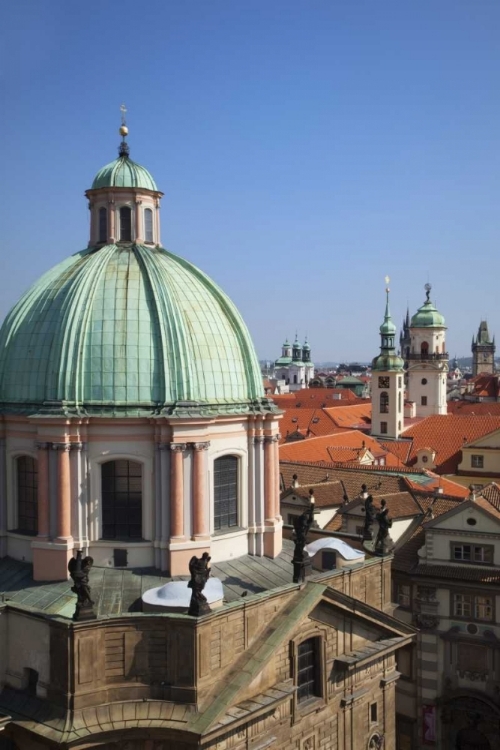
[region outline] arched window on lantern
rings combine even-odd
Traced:
[[[144,211],[145,243],[154,243],[153,228],[153,210],[147,207]]]
[[[131,241],[132,237],[132,229],[131,208],[127,206],[122,206],[119,211],[120,223],[120,240],[125,242],[127,241]]]
[[[99,210],[99,242],[104,244],[107,240],[107,208],[102,206]]]

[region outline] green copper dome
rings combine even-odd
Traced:
[[[258,361],[247,329],[235,306],[216,284],[193,265],[163,249],[137,245],[120,246],[106,245],[100,249],[90,248],[69,257],[38,280],[9,313],[0,331],[0,401],[4,410],[39,412],[62,409],[68,412],[145,414],[157,413],[164,407],[175,412],[201,403],[215,411],[249,409],[249,403],[263,397],[262,380]]]
[[[425,303],[420,307],[416,314],[412,317],[410,326],[416,328],[434,328],[438,327],[440,328],[445,327],[445,319],[438,311],[430,299],[427,299]]]
[[[126,155],[122,155],[117,159],[103,167],[97,174],[92,184],[92,189],[109,187],[128,188],[141,188],[153,191],[158,191],[156,184],[148,170],[133,161]]]

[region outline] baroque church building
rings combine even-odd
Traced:
[[[391,558],[355,552],[341,564],[309,546],[312,566],[295,582],[297,544],[284,537],[279,504],[278,424],[281,412],[264,396],[258,362],[247,328],[233,303],[202,271],[161,247],[159,209],[162,195],[148,171],[130,159],[124,123],[119,158],[99,171],[87,193],[91,218],[89,245],[47,272],[21,299],[6,318],[0,333],[0,399],[2,438],[0,468],[0,720],[0,750],[172,750],[379,750],[396,746],[397,653],[414,642],[415,630],[392,617]],[[206,553],[211,556],[211,573],[205,591],[210,604],[201,617],[190,611],[189,563]],[[92,558],[84,617],[75,600],[83,585],[66,581],[77,550]],[[312,521],[314,505],[305,513]]]
[[[187,261],[165,250],[161,245],[160,206],[162,195],[149,171],[130,159],[126,125],[122,125],[119,158],[99,170],[86,194],[90,211],[89,247],[65,259],[36,282],[8,314],[0,333],[1,476],[0,481],[0,555],[33,563],[36,581],[66,580],[68,561],[77,547],[100,565],[153,567],[173,575],[185,573],[190,556],[208,551],[215,561],[245,554],[274,557],[282,550],[278,495],[278,417],[276,407],[264,397],[258,360],[247,329],[235,306],[211,279]]]

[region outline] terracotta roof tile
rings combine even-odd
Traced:
[[[496,509],[500,510],[500,487],[496,482],[492,482],[489,484],[484,486],[481,490],[481,495],[489,501]]]
[[[411,447],[411,440],[395,440],[393,441],[380,441],[380,443],[384,449],[392,453],[405,465],[408,460]]]
[[[500,416],[500,402],[474,402],[462,400],[458,401],[448,401],[448,413],[455,414],[463,414],[479,416]]]
[[[406,477],[406,481],[414,493],[419,495],[423,494],[428,496],[432,494],[437,490],[443,490],[439,494],[448,498],[465,499],[469,496],[469,491],[465,486],[441,476],[425,470],[424,474],[425,480],[421,482],[416,482],[410,477]]]
[[[418,565],[412,571],[412,575],[420,575],[422,576],[443,578],[494,584],[500,583],[500,569],[489,570],[484,568],[475,568],[460,564],[451,565]]]
[[[344,492],[341,484],[339,480],[333,480],[335,481],[305,484],[295,488],[286,489],[286,495],[289,496],[293,494],[306,500],[310,499],[310,490],[314,489],[315,506],[319,508],[336,507],[342,505]],[[282,495],[281,501],[286,503],[286,496]]]
[[[336,513],[334,517],[328,522],[324,528],[324,530],[332,532],[339,531],[342,529],[342,517],[340,513]]]
[[[462,457],[461,449],[463,444],[473,441],[500,428],[500,417],[447,414],[448,415],[435,415],[428,417],[418,424],[412,426],[403,433],[403,437],[411,437],[413,441],[410,453],[409,464],[415,463],[418,451],[429,445],[436,453],[435,459],[436,469],[441,473],[456,473],[457,469]]]
[[[366,447],[375,457],[383,457],[387,466],[398,466],[399,462],[397,458],[383,449],[379,442],[372,437],[357,430],[351,430],[339,433],[292,443],[285,443],[280,446],[280,459],[307,461],[313,462],[324,461],[335,463],[337,459],[333,457],[331,450],[336,451],[340,448],[353,450],[361,453]],[[351,461],[355,459],[355,453],[352,457]]]
[[[329,406],[324,409],[338,427],[351,428],[363,428],[368,429],[371,425],[371,418],[372,410],[370,401],[363,400],[362,403],[346,406],[339,406],[332,408]]]
[[[316,437],[335,433],[341,430],[330,417],[326,410],[314,408],[286,408],[280,423],[281,442],[286,442],[286,437],[298,432],[305,437]]]

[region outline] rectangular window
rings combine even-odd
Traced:
[[[238,526],[238,459],[234,456],[225,456],[214,460],[214,530],[220,530],[226,528]]]
[[[411,592],[410,585],[408,584],[395,583],[394,587],[394,591],[395,601],[399,606],[409,608],[411,604]]]
[[[453,615],[460,617],[471,617],[472,613],[472,595],[457,594],[453,594]]]
[[[17,459],[17,531],[33,536],[37,535],[38,531],[38,482],[37,461],[33,458],[29,456],[22,456]]]
[[[471,467],[474,468],[484,468],[484,456],[482,455],[473,455],[475,454],[471,455]]]
[[[377,703],[372,703],[370,706],[370,722],[372,723],[376,723],[378,719],[377,718]]]
[[[152,209],[146,208],[144,212],[145,236],[145,243],[153,243],[153,213]]]
[[[452,552],[451,556],[454,561],[481,563],[489,564],[493,563],[493,545],[476,545],[456,543],[452,543],[451,548]]]
[[[486,621],[492,621],[493,617],[493,602],[492,597],[484,596],[476,596],[474,599],[474,613],[475,619]]]
[[[453,614],[458,617],[462,617],[489,622],[493,621],[493,597],[489,596],[469,594],[453,594]]]
[[[311,638],[298,645],[297,688],[297,699],[299,703],[306,701],[312,698],[321,696],[320,685],[320,673],[318,660],[319,642],[317,638]]]
[[[381,434],[387,434],[388,430],[388,426],[387,422],[383,421],[380,424],[380,430]]]
[[[422,396],[421,399],[421,404],[422,406],[426,406],[427,404],[427,396]]]

